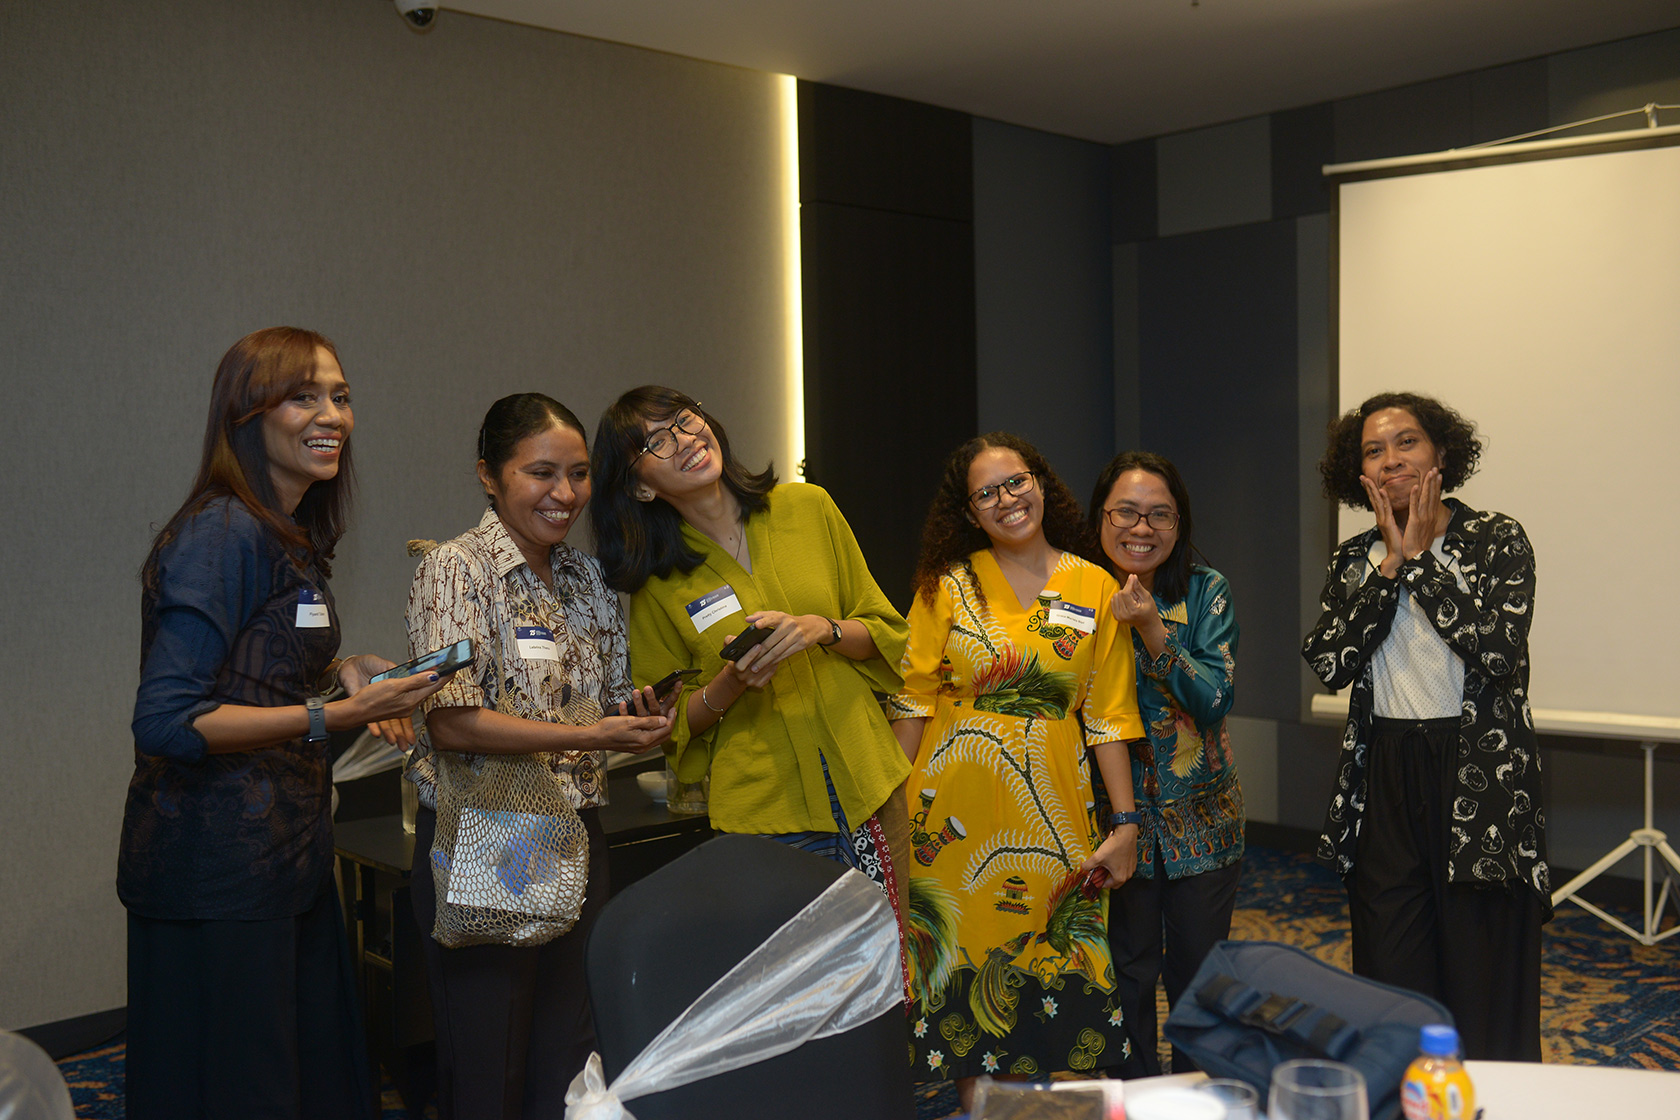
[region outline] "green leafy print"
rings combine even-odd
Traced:
[[[1075,674],[1070,671],[1044,668],[1035,652],[1023,657],[1019,649],[1011,646],[973,679],[975,709],[1024,718],[1065,719],[1075,694]]]

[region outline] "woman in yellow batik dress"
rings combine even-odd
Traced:
[[[1136,864],[1136,810],[1124,740],[1142,738],[1129,630],[1105,608],[1117,588],[1112,576],[1077,555],[1089,550],[1076,501],[1030,444],[1006,433],[993,433],[965,443],[950,458],[924,534],[901,691],[890,701],[895,733],[913,761],[909,790],[913,850],[907,956],[912,988],[911,1031],[917,1071],[924,1078],[955,1078],[966,1109],[976,1076],[1044,1077],[1055,1069],[1132,1068],[1107,937],[1107,890],[1082,890],[1087,872],[1101,865],[1114,886],[1129,878]],[[1096,821],[1086,747],[1090,746],[1122,824]]]

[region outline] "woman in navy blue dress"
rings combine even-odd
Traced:
[[[441,684],[434,675],[368,684],[390,661],[368,655],[338,661],[339,623],[327,576],[348,507],[349,442],[353,421],[347,384],[332,344],[314,332],[276,327],[249,335],[230,348],[216,372],[200,470],[187,500],[159,533],[143,568],[141,675],[133,722],[135,757],[119,851],[118,894],[128,910],[127,1116],[132,1120],[226,1116],[321,1120],[370,1116],[375,1102],[344,929],[333,885],[329,732],[369,724],[390,741],[412,742],[407,715]],[[324,700],[341,685],[347,697]]]

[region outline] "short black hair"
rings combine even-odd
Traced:
[[[1446,404],[1432,397],[1408,392],[1386,392],[1375,395],[1331,423],[1327,430],[1327,449],[1319,464],[1324,495],[1352,508],[1372,508],[1361,482],[1361,452],[1364,422],[1373,414],[1387,409],[1400,409],[1412,414],[1442,457],[1442,493],[1452,492],[1464,484],[1477,470],[1483,446],[1473,423]]]
[[[682,516],[664,500],[638,501],[633,494],[637,481],[631,469],[646,443],[644,421],[668,422],[686,409],[702,417],[715,436],[723,463],[722,483],[736,498],[744,520],[768,507],[768,494],[777,482],[772,463],[755,475],[734,457],[724,426],[688,395],[662,386],[646,385],[627,391],[604,412],[598,425],[592,459],[594,486],[591,508],[597,551],[606,583],[616,590],[632,594],[654,576],[664,578],[677,569],[687,574],[705,559],[682,540]]]
[[[1099,476],[1094,488],[1088,511],[1088,524],[1091,535],[1100,542],[1104,505],[1111,490],[1121,475],[1132,470],[1141,470],[1159,477],[1165,482],[1177,508],[1179,520],[1175,547],[1155,573],[1154,590],[1166,603],[1176,603],[1186,598],[1193,567],[1192,512],[1188,490],[1174,464],[1164,456],[1149,451],[1126,451],[1115,456]],[[1103,559],[1106,568],[1120,576],[1112,560],[1105,555]]]
[[[565,405],[542,393],[521,393],[502,397],[490,407],[480,427],[477,446],[478,456],[492,478],[500,479],[502,469],[512,456],[519,443],[527,438],[556,426],[568,427],[576,431],[587,445],[587,435],[579,419]],[[490,496],[490,506],[495,509],[494,497]]]

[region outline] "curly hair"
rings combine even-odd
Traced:
[[[1434,398],[1408,392],[1388,392],[1375,395],[1331,423],[1327,430],[1327,449],[1318,466],[1325,496],[1353,508],[1372,509],[1361,482],[1361,450],[1365,420],[1384,409],[1400,409],[1412,414],[1442,457],[1442,493],[1452,492],[1465,483],[1477,470],[1483,447],[1474,424],[1446,404]]]
[[[592,457],[593,491],[590,508],[596,539],[596,553],[609,588],[633,594],[652,577],[667,578],[673,570],[689,573],[704,559],[681,538],[682,515],[665,501],[638,502],[632,495],[636,482],[632,468],[646,441],[644,422],[666,423],[686,409],[702,417],[711,429],[723,463],[723,483],[739,504],[743,521],[768,507],[768,495],[778,481],[771,463],[762,472],[752,473],[735,457],[723,424],[686,393],[648,384],[626,392],[604,412],[598,424]]]
[[[983,530],[969,520],[968,471],[974,459],[989,447],[1014,451],[1033,474],[1043,498],[1042,530],[1048,543],[1059,550],[1072,553],[1101,566],[1100,553],[1085,523],[1077,500],[1034,446],[1013,433],[995,431],[970,439],[953,451],[946,461],[937,490],[924,523],[921,546],[912,586],[913,594],[932,604],[941,578],[951,569],[968,565],[968,556],[992,543]],[[976,582],[975,589],[983,603],[984,595]]]

